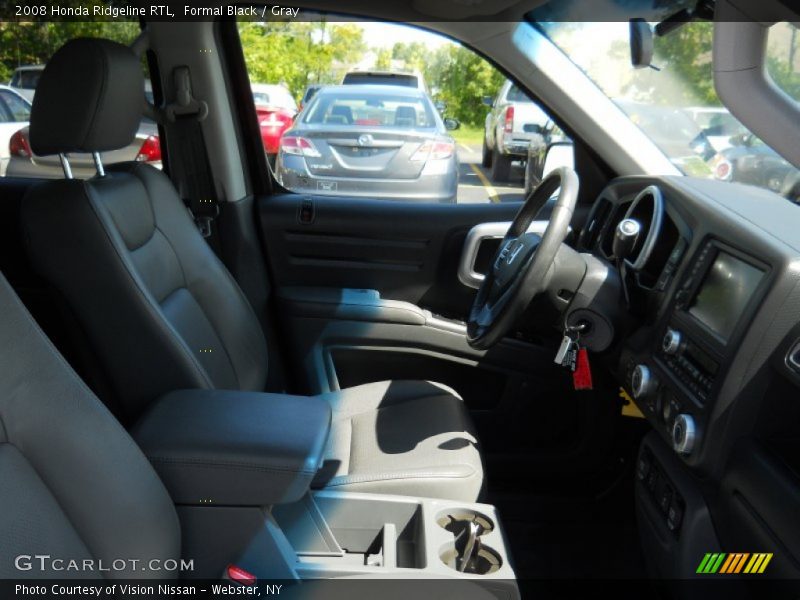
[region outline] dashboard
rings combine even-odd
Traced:
[[[800,208],[765,190],[734,184],[681,177],[633,177],[614,180],[596,199],[578,240],[576,248],[616,267],[625,281],[629,320],[610,359],[612,371],[654,429],[639,454],[637,503],[649,524],[650,546],[661,550],[662,575],[671,576],[668,566],[674,563],[672,543],[693,545],[679,536],[699,535],[699,514],[713,514],[717,532],[727,518],[738,533],[721,534],[745,540],[768,540],[786,554],[782,569],[796,577],[800,569],[800,528],[788,526],[800,505],[800,292]],[[637,221],[639,235],[624,259],[613,256],[615,231],[625,218]],[[784,506],[769,498],[767,489],[791,491],[793,500]],[[681,531],[690,514],[694,516],[694,535]],[[748,455],[760,457],[755,467]]]

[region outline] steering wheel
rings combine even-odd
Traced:
[[[502,339],[523,313],[534,297],[546,290],[551,276],[556,253],[566,237],[571,219],[576,205],[579,186],[578,176],[571,168],[562,167],[552,171],[529,195],[512,222],[494,257],[489,270],[479,289],[470,312],[467,324],[467,341],[471,347],[481,350],[488,349]],[[527,231],[538,214],[559,187],[561,187],[547,226],[542,236]]]

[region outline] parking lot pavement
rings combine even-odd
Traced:
[[[523,198],[524,173],[522,168],[516,163],[512,168],[512,176],[511,181],[498,184],[492,183],[490,170],[481,166],[481,146],[469,146],[458,143],[459,173],[458,203],[511,202],[521,202]]]

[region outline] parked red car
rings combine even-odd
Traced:
[[[280,139],[283,133],[292,126],[294,117],[298,113],[297,103],[288,90],[281,85],[261,84],[252,84],[252,90],[262,139],[265,150],[268,155],[277,155]]]

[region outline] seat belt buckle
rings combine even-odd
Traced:
[[[196,217],[195,220],[196,225],[201,234],[203,238],[209,238],[211,235],[211,223],[213,219],[209,217]]]

